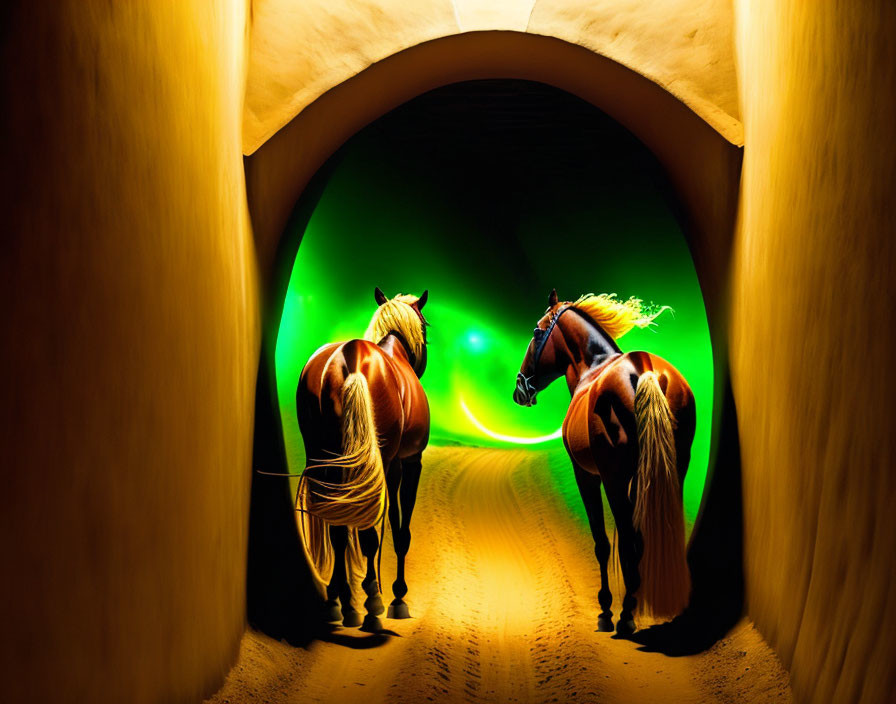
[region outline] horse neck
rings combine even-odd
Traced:
[[[572,309],[569,314],[565,315],[558,322],[565,348],[566,380],[572,394],[589,372],[603,363],[608,357],[620,353],[620,349],[613,340],[602,328],[576,309]]]
[[[413,369],[413,355],[407,342],[401,334],[393,330],[377,345],[387,354],[394,359],[401,361]]]

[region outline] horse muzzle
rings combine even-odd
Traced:
[[[530,383],[530,379],[519,372],[517,379],[516,386],[513,396],[513,399],[517,404],[530,407],[536,405],[536,399],[537,391],[534,386]]]

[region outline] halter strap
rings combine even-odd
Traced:
[[[533,339],[536,345],[533,361],[533,379],[537,372],[543,350],[555,327],[560,317],[568,310],[573,307],[570,303],[564,306],[555,314],[546,330],[536,327],[533,334]]]

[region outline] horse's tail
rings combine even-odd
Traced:
[[[642,534],[644,547],[639,569],[641,580],[638,603],[639,610],[661,618],[671,618],[677,615],[687,606],[690,593],[690,577],[686,557],[682,496],[677,467],[674,434],[675,421],[655,372],[649,371],[641,375],[637,383],[634,405],[638,435],[639,451],[637,474],[637,493],[633,519],[634,527]]]
[[[342,387],[342,455],[334,458],[317,460],[306,468],[299,487],[299,506],[302,511],[303,540],[310,563],[321,581],[328,582],[333,569],[333,552],[328,533],[329,525],[346,526],[349,530],[349,566],[359,572],[363,563],[357,531],[375,526],[384,512],[386,493],[385,475],[375,425],[373,408],[366,378],[361,373],[355,372],[346,377]],[[323,470],[326,479],[312,476],[310,470]]]

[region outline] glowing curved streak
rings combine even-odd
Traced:
[[[537,444],[547,442],[562,437],[562,427],[548,435],[529,438],[512,436],[494,432],[486,427],[475,417],[462,398],[460,398],[460,403],[461,407],[471,422],[479,431],[492,438],[500,441],[518,444]]]

